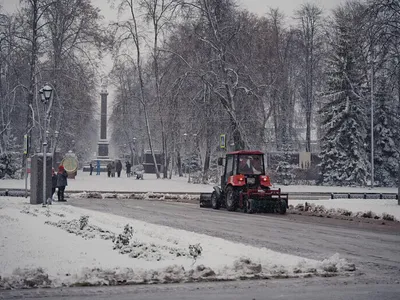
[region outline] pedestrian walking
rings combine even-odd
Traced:
[[[107,166],[107,172],[109,178],[111,175],[112,167],[111,163],[108,163]]]
[[[127,177],[130,177],[131,175],[131,167],[132,167],[129,161],[127,161],[126,164],[126,169]]]
[[[111,177],[115,177],[116,167],[115,161],[114,160],[111,164]]]
[[[65,189],[67,185],[67,179],[68,175],[63,165],[60,165],[58,169],[57,178],[58,197],[58,201],[62,202],[66,202],[64,195]]]
[[[90,175],[92,175],[93,170],[93,166],[91,162],[89,166],[90,168]]]
[[[53,202],[54,200],[54,194],[57,187],[57,173],[56,173],[54,168],[52,168],[52,189],[51,198]]]
[[[96,175],[100,175],[100,160],[97,160],[96,167],[96,173],[97,171]]]
[[[118,178],[120,177],[122,169],[122,164],[120,160],[118,160],[116,164],[116,170]]]

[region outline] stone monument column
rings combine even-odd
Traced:
[[[106,85],[104,84],[103,83],[100,94],[101,96],[101,109],[100,130],[100,138],[98,144],[98,158],[101,159],[108,159],[109,157],[109,150],[108,148],[109,144],[107,138],[107,98],[108,94]]]

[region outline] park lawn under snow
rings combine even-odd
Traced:
[[[233,280],[243,278],[264,278],[337,274],[354,270],[354,265],[340,258],[338,254],[321,261],[280,253],[264,248],[259,248],[235,243],[218,238],[148,223],[118,216],[55,203],[47,208],[32,205],[24,198],[0,197],[0,288],[15,288],[39,286],[58,286],[79,284],[86,285],[114,284],[155,283],[206,280]],[[133,236],[130,240],[130,244],[114,250],[114,244],[110,237],[122,233],[126,224],[133,227]],[[202,249],[201,255],[195,259],[190,254],[189,245],[200,245]],[[88,216],[88,224],[81,229],[79,219],[83,216]]]

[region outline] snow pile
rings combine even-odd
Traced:
[[[303,203],[299,203],[294,206],[289,204],[289,213],[297,213],[302,214],[302,212],[306,212],[308,215],[324,217],[342,217],[365,218],[379,220],[394,221],[398,221],[394,215],[383,212],[379,214],[371,210],[363,211],[351,211],[352,207],[348,209],[342,208],[333,208],[335,207],[328,208],[323,205],[316,204],[316,203],[305,202]],[[368,200],[362,199],[360,207],[363,207],[362,202],[366,201]],[[346,206],[346,202],[343,200],[338,200],[343,202],[343,206]],[[329,201],[332,202],[335,200],[327,200],[328,202],[324,201],[329,205]],[[318,200],[317,203],[320,203],[324,200]],[[379,204],[380,203],[376,201],[382,201],[380,200],[373,200]]]
[[[179,202],[188,202],[199,201],[199,195],[182,194],[158,193],[149,192],[145,193],[133,193],[129,194],[125,193],[104,193],[96,192],[90,191],[92,192],[87,192],[73,193],[67,194],[67,198],[73,198],[77,199],[81,198],[94,199],[125,199],[148,200],[155,200]]]
[[[73,219],[69,221],[65,220],[61,220],[57,222],[51,221],[45,221],[45,224],[51,225],[65,230],[69,233],[72,233],[83,238],[88,239],[94,238],[98,237],[105,240],[113,239],[115,236],[115,234],[94,225],[85,225],[84,221],[86,216],[82,216],[80,219],[81,220]]]
[[[218,238],[108,214],[64,205],[55,204],[46,208],[25,205],[27,200],[20,198],[0,198],[0,277],[0,288],[49,287],[84,285],[108,285],[146,283],[190,282],[194,281],[233,280],[249,278],[278,278],[320,276],[332,276],[354,271],[356,267],[337,255],[321,261],[280,253],[264,248],[259,248],[231,242]]]
[[[49,275],[41,268],[28,269],[26,268],[22,269],[18,268],[13,271],[12,276],[8,277],[3,277],[5,278],[0,277],[0,288],[6,289],[19,288],[27,288],[46,287],[50,286],[52,282],[49,278]]]

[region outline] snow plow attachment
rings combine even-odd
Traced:
[[[239,207],[243,207],[245,211],[249,213],[266,212],[270,212],[282,214],[285,214],[288,207],[288,194],[282,194],[280,188],[276,190],[271,190],[267,191],[261,190],[249,190],[244,193],[240,193]]]
[[[211,197],[212,193],[201,193],[200,196],[200,207],[209,207],[207,208],[211,207]]]
[[[238,191],[235,195],[233,199],[229,200],[230,194],[224,195],[216,186],[213,193],[200,193],[200,207],[207,208],[211,207],[215,209],[222,207],[232,211],[238,209],[248,213],[269,212],[283,214],[285,214],[288,207],[288,194],[283,194],[280,189],[275,190],[271,190],[249,189],[245,191]],[[229,201],[235,202],[230,205]]]

